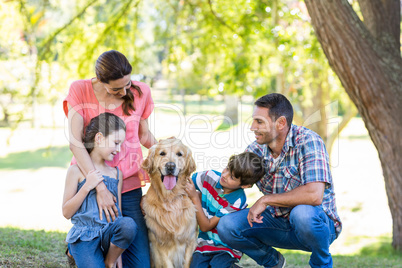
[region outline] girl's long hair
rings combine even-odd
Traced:
[[[99,56],[96,62],[95,67],[95,72],[98,80],[102,82],[107,84],[111,81],[116,80],[122,78],[126,75],[131,74],[132,67],[125,56],[121,53],[115,50],[111,50],[105,52]],[[124,102],[122,107],[125,115],[129,116],[131,113],[131,111],[135,111],[134,102],[134,95],[130,89],[123,98]],[[139,96],[143,95],[140,87],[131,83],[131,87],[138,91]]]
[[[126,132],[126,126],[123,120],[119,117],[111,113],[103,113],[91,119],[90,123],[86,126],[83,142],[84,145],[89,154],[91,153],[94,147],[95,142],[94,142],[96,134],[100,132],[106,137],[113,132],[122,129]]]

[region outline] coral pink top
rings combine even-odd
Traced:
[[[72,83],[67,97],[63,102],[63,110],[68,117],[68,104],[84,118],[84,128],[88,125],[91,119],[105,112],[113,113],[123,119],[126,125],[126,139],[121,146],[121,150],[115,157],[113,161],[107,163],[113,167],[118,166],[123,174],[123,186],[122,193],[127,192],[145,186],[145,182],[149,182],[149,178],[146,172],[140,168],[143,159],[141,147],[138,134],[139,128],[139,122],[149,117],[153,110],[154,106],[153,100],[151,96],[150,88],[145,83],[132,81],[133,84],[139,86],[142,92],[141,98],[135,89],[130,88],[134,95],[134,103],[135,111],[132,111],[130,116],[124,115],[122,105],[110,110],[105,108],[98,102],[93,89],[91,79],[79,80]],[[71,164],[77,163],[73,156]]]

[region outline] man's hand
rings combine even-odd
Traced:
[[[97,193],[96,196],[99,212],[100,219],[102,220],[102,216],[104,211],[107,221],[110,222],[112,217],[112,221],[114,221],[118,215],[118,210],[116,205],[115,204],[117,201],[116,197],[108,190],[103,182],[101,182],[96,188]],[[91,175],[95,173],[90,172],[87,176],[93,176]]]
[[[249,210],[247,217],[248,222],[252,228],[253,226],[253,222],[258,223],[262,223],[263,216],[261,216],[262,212],[264,212],[267,206],[264,201],[263,198],[266,196],[262,196]]]

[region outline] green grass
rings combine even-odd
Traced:
[[[24,230],[11,227],[0,228],[0,267],[68,267],[64,252],[66,248],[64,241],[66,233],[58,232],[51,232],[28,230]],[[352,255],[333,255],[334,267],[356,268],[385,267],[402,267],[402,255],[394,250],[391,246],[390,237],[379,237],[377,242],[361,249],[359,253]],[[308,263],[310,254],[306,252],[285,250],[280,250],[286,259],[288,268],[295,267],[309,267]],[[260,267],[251,259],[248,256],[244,255],[240,263],[244,267]]]
[[[333,255],[333,267],[340,268],[370,268],[375,267],[381,268],[402,267],[402,253],[393,249],[391,245],[391,237],[383,236],[376,238],[377,242],[368,245],[364,247],[357,253],[349,255]],[[279,249],[286,259],[287,268],[297,267],[300,268],[306,268],[310,267],[308,264],[310,256],[309,252],[285,250]],[[245,254],[239,264],[244,267],[262,267],[257,264]]]
[[[49,232],[41,231],[25,230],[9,227],[0,228],[0,267],[68,267],[64,253],[66,246],[64,242],[66,235],[65,233],[57,232]]]
[[[45,167],[67,167],[71,160],[72,154],[68,146],[60,146],[58,147],[54,147],[42,148],[32,151],[26,151],[11,153],[5,157],[0,159],[0,169],[5,170],[28,169],[37,169]]]

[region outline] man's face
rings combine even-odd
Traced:
[[[277,137],[278,133],[276,129],[275,124],[269,116],[269,108],[255,106],[254,111],[252,116],[253,118],[253,122],[252,122],[250,130],[254,132],[257,143],[262,145],[263,144],[269,144],[273,142]]]

